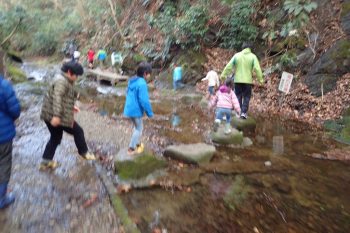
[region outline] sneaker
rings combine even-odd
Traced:
[[[90,152],[88,152],[84,155],[82,155],[80,156],[86,160],[96,160],[96,156],[92,153]]]
[[[225,133],[226,134],[230,134],[232,131],[230,125],[226,125],[225,128],[224,134]]]
[[[247,114],[245,113],[241,113],[240,118],[243,119],[247,119]]]
[[[144,144],[143,143],[139,143],[141,144],[137,145],[136,149],[136,153],[140,154],[141,153],[144,151]]]
[[[50,169],[53,170],[60,166],[61,164],[59,162],[51,160],[52,161],[43,161],[40,163],[39,170],[46,170]]]
[[[213,131],[216,132],[217,132],[221,122],[219,119],[215,119],[213,127]]]

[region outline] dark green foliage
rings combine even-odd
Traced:
[[[203,37],[208,29],[206,25],[209,18],[208,15],[208,10],[206,6],[202,5],[195,5],[190,7],[178,21],[177,23],[177,27],[179,35],[176,36],[180,38],[177,39],[181,41],[181,46],[185,49],[191,47],[196,50],[200,48]]]
[[[22,32],[26,31],[27,28],[24,22],[27,18],[28,17],[27,13],[23,7],[19,6],[15,6],[15,7],[8,11],[2,11],[0,8],[0,43],[11,33],[16,26],[17,26],[17,31]]]
[[[222,19],[225,26],[219,35],[222,40],[221,46],[225,48],[233,48],[240,49],[242,44],[246,41],[254,41],[258,34],[258,28],[254,24],[253,17],[256,11],[256,7],[259,0],[241,0],[243,1],[238,1],[234,3],[231,7],[230,13]]]

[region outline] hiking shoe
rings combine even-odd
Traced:
[[[247,119],[247,114],[245,113],[241,113],[240,118],[243,119]]]
[[[88,152],[84,155],[82,155],[80,156],[86,160],[96,160],[96,156],[92,153],[90,152]]]
[[[43,161],[40,163],[39,170],[43,171],[46,170],[50,169],[53,170],[60,166],[61,164],[59,162],[51,160],[52,161]]]
[[[139,143],[141,144],[137,145],[136,149],[136,153],[140,154],[141,153],[144,151],[144,144],[143,143]]]
[[[215,119],[213,127],[213,131],[216,132],[217,132],[221,122],[219,119]]]
[[[224,133],[226,134],[230,134],[232,131],[230,125],[229,124],[225,126],[225,130]]]
[[[1,198],[0,199],[0,209],[3,209],[7,207],[15,201],[15,197],[13,193],[10,193],[12,192],[6,194]]]

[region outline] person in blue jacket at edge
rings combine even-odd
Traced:
[[[10,179],[12,163],[12,147],[13,139],[16,133],[14,121],[19,117],[20,113],[20,105],[13,88],[10,82],[5,79],[3,75],[4,71],[1,57],[0,59],[0,124],[0,209],[5,208],[14,202],[15,198],[13,193],[7,193],[8,185]]]
[[[136,76],[131,77],[128,82],[128,84],[126,96],[126,100],[124,108],[124,115],[130,119],[134,126],[133,134],[132,135],[127,153],[130,155],[138,154],[142,153],[144,149],[144,145],[141,143],[141,139],[143,126],[142,118],[145,112],[150,119],[154,115],[152,109],[149,98],[148,89],[146,80],[151,77],[152,68],[150,64],[146,62],[141,62],[137,69]]]

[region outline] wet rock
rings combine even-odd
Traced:
[[[268,167],[267,169],[261,162],[255,161],[249,161],[251,162],[247,163],[244,161],[239,162],[229,163],[226,161],[221,161],[223,162],[219,162],[201,165],[202,168],[206,171],[214,172],[222,174],[237,174],[258,173],[262,173],[268,171]]]
[[[235,179],[230,188],[228,189],[224,198],[225,205],[227,206],[234,211],[235,210],[241,205],[248,196],[250,189],[249,187],[244,180],[244,177],[239,175]]]
[[[144,152],[139,155],[131,156],[127,154],[127,149],[125,148],[120,151],[116,157],[115,166],[116,171],[121,179],[127,180],[134,179],[139,179],[145,177],[155,171],[159,169],[165,168],[167,165],[166,161],[163,160],[156,157],[149,152]]]
[[[175,145],[169,146],[165,149],[164,156],[169,157],[173,159],[183,161],[187,163],[192,163],[197,164],[206,163],[210,161],[216,151],[215,147],[211,145],[209,145],[202,143],[198,143],[196,144],[187,144]]]
[[[225,134],[224,131],[224,126],[222,125],[220,125],[217,132],[212,132],[211,135],[211,140],[215,143],[217,143],[223,145],[241,145],[243,142],[243,134],[237,130],[236,129],[232,129],[232,132],[229,134]]]
[[[207,99],[208,98],[202,97],[202,99],[201,99],[199,104],[201,108],[205,109],[208,108],[209,102]]]
[[[183,102],[185,104],[190,104],[199,103],[202,99],[202,95],[194,93],[186,94],[181,97],[181,102]]]
[[[233,116],[231,122],[232,127],[237,128],[237,129],[242,131],[243,130],[254,130],[256,127],[256,120],[254,118],[250,117],[247,118],[247,119],[243,119]]]
[[[275,188],[276,189],[280,192],[285,194],[289,194],[292,190],[292,188],[288,183],[284,182],[282,183],[277,183],[273,185]]]
[[[26,75],[21,69],[14,65],[8,63],[7,68],[8,75],[14,83],[18,83],[25,82],[27,80],[27,76]]]
[[[248,147],[253,145],[253,143],[251,139],[247,137],[244,137],[243,139],[242,146],[244,147]]]
[[[319,96],[321,95],[321,85],[323,82],[323,89],[325,94],[333,90],[336,86],[337,79],[349,71],[350,59],[350,42],[346,39],[337,41],[329,50],[327,50],[320,58],[311,68],[309,72],[305,81],[310,90],[314,95]]]

